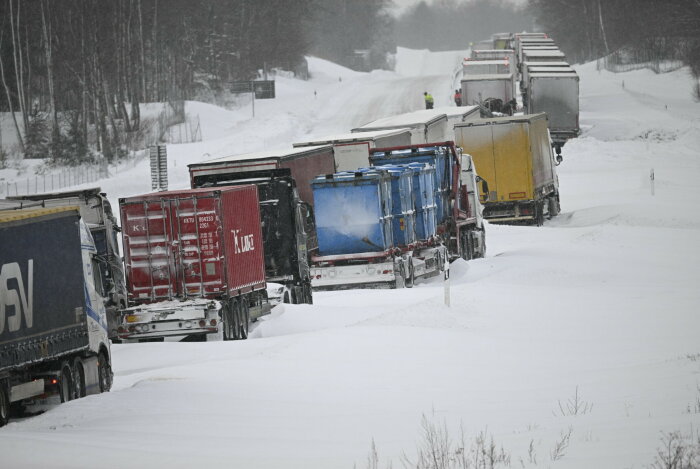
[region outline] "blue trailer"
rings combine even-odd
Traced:
[[[435,198],[436,184],[435,168],[429,164],[423,163],[411,163],[407,165],[414,170],[413,192],[415,197],[416,217],[415,215],[416,237],[419,239],[430,239],[435,237],[437,228],[437,219]]]
[[[435,167],[435,192],[437,228],[437,234],[448,248],[451,260],[461,257],[467,260],[485,256],[485,235],[481,204],[478,198],[476,186],[482,179],[476,174],[471,156],[467,154],[462,154],[461,148],[456,147],[452,141],[419,145],[374,149],[370,155],[370,161],[372,165],[424,163]]]
[[[435,195],[437,223],[442,224],[452,215],[450,209],[450,200],[454,176],[453,171],[456,159],[452,156],[447,147],[436,144],[422,146],[419,151],[413,146],[396,149],[376,149],[370,153],[370,162],[373,166],[390,165],[397,165],[413,163],[423,163],[435,167]]]
[[[484,256],[485,246],[480,204],[476,196],[476,179],[470,155],[464,155],[450,142],[375,149],[371,157],[374,167],[316,177],[312,183],[316,205],[316,220],[320,254],[312,258],[312,285],[315,290],[369,287],[412,287],[416,279],[434,276],[443,271],[448,261],[461,257],[465,259]]]
[[[388,254],[394,248],[391,180],[388,172],[366,169],[355,172],[344,172],[316,177],[311,184],[316,205],[315,209],[316,225],[319,248],[319,256],[334,256],[351,254],[382,255]]]

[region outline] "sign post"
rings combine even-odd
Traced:
[[[256,80],[254,81],[236,81],[231,84],[231,92],[235,94],[240,94],[251,93],[252,107],[252,117],[255,117],[255,99],[275,99],[275,80]]]

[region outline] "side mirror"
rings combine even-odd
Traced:
[[[482,187],[482,191],[485,195],[484,197],[484,201],[488,200],[489,196],[489,187],[487,181],[482,178],[479,179],[481,179]]]
[[[557,164],[558,165],[562,163],[563,159],[562,155],[561,154],[557,154],[556,158]]]

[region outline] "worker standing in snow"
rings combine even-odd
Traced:
[[[434,104],[434,100],[432,96],[426,91],[425,93],[424,91],[424,96],[426,109],[433,109]]]
[[[461,90],[457,89],[455,91],[454,99],[456,106],[461,106],[462,104],[462,99]]]

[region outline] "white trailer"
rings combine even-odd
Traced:
[[[447,140],[452,141],[454,140],[454,125],[460,123],[473,121],[481,118],[481,107],[478,105],[471,105],[467,106],[447,106],[435,108],[436,112],[444,113],[447,117],[448,121]]]
[[[517,51],[518,60],[523,61],[523,53],[526,48],[542,46],[557,47],[556,43],[550,38],[527,38],[519,41]]]
[[[426,109],[397,115],[379,119],[366,124],[360,127],[351,130],[352,133],[397,129],[410,129],[411,135],[411,144],[420,144],[446,141],[448,133],[447,117],[444,113],[438,112],[432,109]]]
[[[462,103],[467,105],[480,103],[489,98],[500,99],[504,104],[512,100],[514,96],[514,85],[513,74],[507,74],[474,75],[464,77],[461,82],[462,88]]]
[[[546,50],[528,49],[524,49],[522,55],[521,59],[521,63],[528,62],[557,62],[566,61],[566,57],[564,53],[559,50]]]
[[[529,61],[521,64],[521,75],[520,86],[521,90],[525,90],[527,87],[527,82],[529,70],[527,69],[530,67],[550,67],[570,67],[569,63],[565,61],[548,62],[544,61]]]
[[[516,73],[517,69],[517,55],[515,50],[511,49],[493,49],[491,50],[472,50],[471,54],[471,58],[475,60],[493,60],[506,59],[509,61],[510,67],[509,73]]]
[[[577,137],[580,133],[579,122],[579,76],[575,73],[559,73],[546,72],[542,73],[529,73],[527,113],[532,114],[546,111],[548,117],[551,136],[557,154],[561,154],[561,148],[568,139]]]
[[[294,148],[300,148],[312,146],[333,145],[336,171],[350,171],[369,165],[369,151],[374,148],[405,146],[411,144],[411,129],[405,128],[373,131],[357,133],[348,133],[326,136],[303,142],[292,143]]]
[[[513,73],[510,61],[507,59],[502,58],[500,59],[465,59],[463,62],[463,76],[495,74],[502,74]]]

